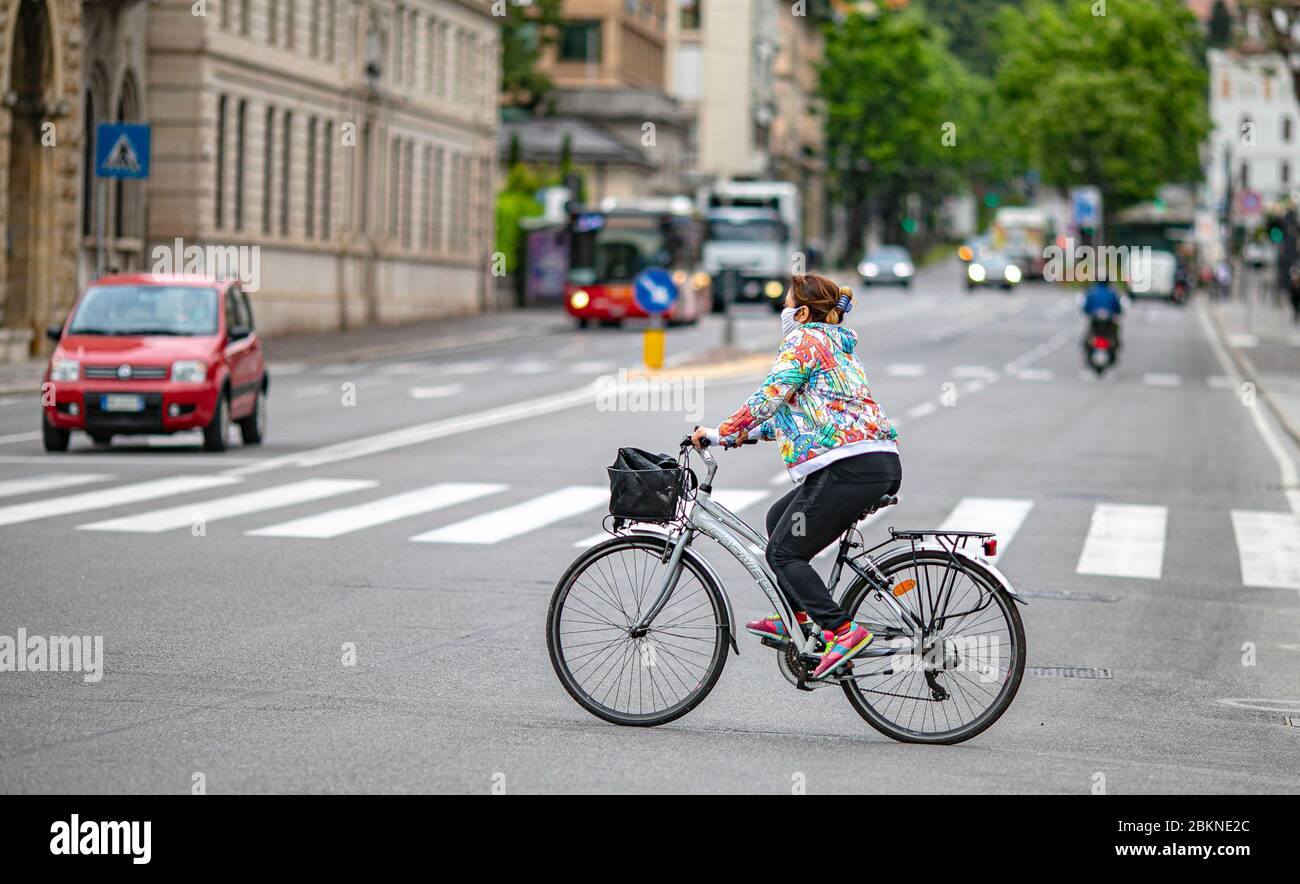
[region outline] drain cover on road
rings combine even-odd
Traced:
[[[1021,590],[1020,594],[1027,598],[1036,598],[1062,600],[1082,601],[1110,603],[1119,601],[1121,597],[1107,594],[1084,592],[1075,592],[1067,590],[1054,591],[1050,590]]]
[[[1283,716],[1283,724],[1288,727],[1300,728],[1300,717],[1290,716]]]
[[[1048,666],[1046,667],[1025,667],[1026,674],[1045,677],[1079,678],[1088,679],[1112,679],[1111,669],[1069,666]]]

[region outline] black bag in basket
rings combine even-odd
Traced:
[[[654,454],[637,448],[620,448],[614,464],[607,468],[611,488],[610,513],[621,519],[654,522],[671,521],[675,516],[682,493],[685,473],[674,456],[663,454]]]

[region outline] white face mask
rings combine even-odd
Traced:
[[[798,328],[800,324],[794,317],[798,309],[788,307],[783,309],[780,315],[783,336],[787,336]]]

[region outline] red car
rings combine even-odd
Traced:
[[[56,342],[42,385],[43,439],[46,451],[66,451],[72,430],[85,430],[98,445],[108,445],[117,434],[166,434],[201,428],[206,451],[224,451],[231,422],[238,423],[244,445],[260,445],[266,432],[268,381],[262,344],[254,329],[250,304],[238,281],[189,276],[130,274],[100,278],[81,295],[64,324],[50,327],[46,334]]]

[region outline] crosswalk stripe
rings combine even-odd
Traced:
[[[204,501],[78,526],[80,530],[155,533],[193,525],[197,522],[208,522],[311,501],[374,486],[377,482],[365,480],[309,479],[208,501]]]
[[[917,364],[903,363],[895,363],[887,366],[886,371],[887,375],[893,377],[922,377],[925,373],[925,367]]]
[[[1089,530],[1075,571],[1080,574],[1151,579],[1161,578],[1167,522],[1167,508],[1162,506],[1122,505],[1102,503],[1094,508]]]
[[[341,508],[245,532],[253,536],[293,537],[298,538],[331,538],[409,517],[452,506],[504,490],[509,486],[499,484],[450,482],[437,484],[354,506]]]
[[[998,540],[999,552],[1004,552],[1015,536],[1034,504],[1032,500],[970,497],[961,500],[940,526],[939,530],[952,531],[960,530],[993,532]]]
[[[1171,373],[1147,372],[1142,377],[1142,383],[1149,386],[1168,387],[1176,387],[1181,385],[1181,379],[1180,375]]]
[[[217,476],[182,476],[154,480],[106,489],[87,492],[0,508],[0,526],[22,523],[58,516],[111,507],[233,484],[239,480],[233,477]]]
[[[1261,512],[1232,510],[1231,514],[1239,557],[1243,584],[1252,587],[1295,589],[1300,591],[1300,514],[1283,512]]]
[[[446,384],[448,385],[425,386],[418,386],[409,388],[409,394],[411,398],[420,400],[442,398],[453,396],[463,392],[463,386],[459,384]]]
[[[0,481],[0,497],[15,496],[47,491],[108,480],[113,476],[98,474],[52,474],[5,481]]]
[[[522,502],[412,537],[417,542],[481,544],[491,544],[533,531],[560,520],[588,511],[608,502],[609,488],[597,486],[570,486]]]
[[[763,490],[743,489],[718,489],[713,494],[713,498],[731,512],[736,513],[762,500],[771,496],[771,492]],[[610,534],[604,531],[583,538],[573,544],[574,548],[584,549],[610,538]],[[647,524],[638,526],[639,529],[644,529],[663,533],[661,529]]]

